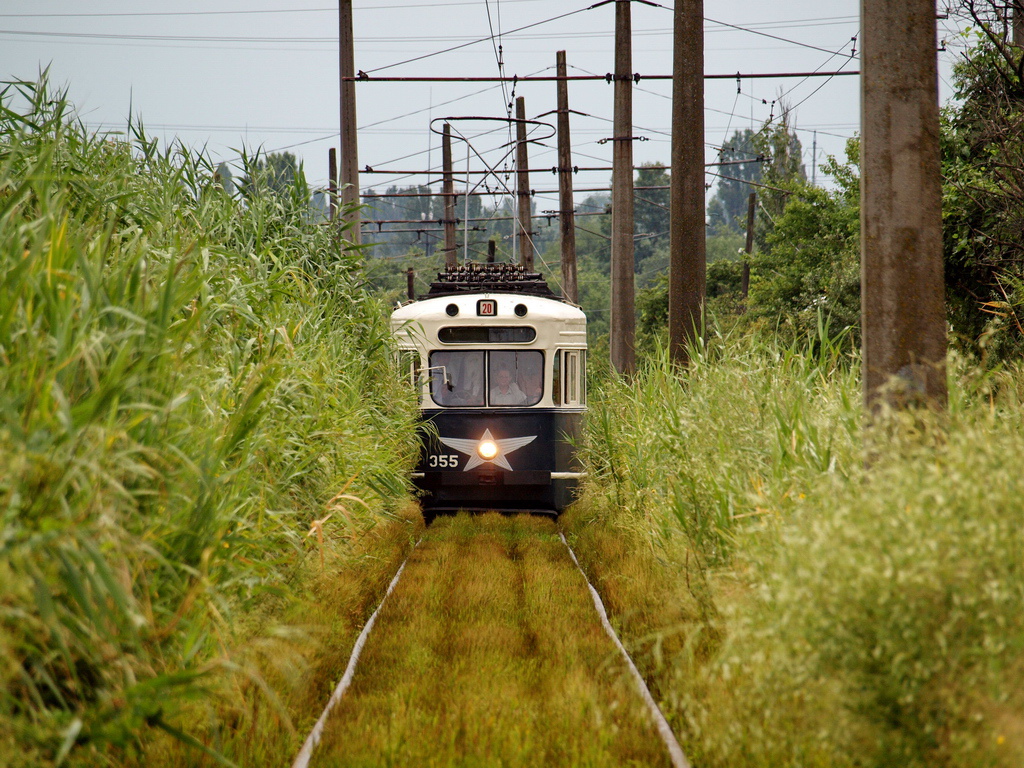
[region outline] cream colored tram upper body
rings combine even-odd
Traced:
[[[415,366],[431,375],[419,377],[420,401],[423,408],[451,407],[454,403],[444,402],[437,386],[440,374],[430,366],[435,353],[458,350],[478,350],[497,353],[536,349],[543,354],[543,393],[537,401],[528,403],[528,407],[581,409],[585,402],[585,385],[586,315],[577,306],[555,299],[522,294],[493,292],[489,293],[466,293],[411,301],[397,308],[391,316],[392,330],[400,352],[413,355]],[[467,407],[487,407],[487,402],[473,401]],[[501,340],[482,341],[488,334]]]

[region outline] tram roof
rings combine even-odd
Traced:
[[[422,320],[440,316],[448,323],[456,319],[444,316],[446,307],[454,302],[459,308],[459,322],[492,322],[497,319],[518,320],[514,313],[514,305],[524,304],[532,318],[571,320],[585,320],[585,315],[578,307],[553,293],[540,273],[529,271],[520,265],[504,263],[472,263],[448,268],[439,273],[425,297],[405,304],[392,313],[394,321]],[[476,301],[486,298],[499,298],[498,316],[476,317]]]
[[[460,323],[533,322],[540,318],[547,320],[585,320],[585,314],[579,307],[556,298],[547,298],[513,293],[480,291],[449,296],[429,297],[404,304],[392,313],[392,320],[397,322],[435,320],[446,323]],[[498,315],[482,317],[476,315],[477,302],[482,299],[498,299]],[[527,309],[527,316],[522,318],[515,315],[514,306],[524,304]],[[447,305],[455,303],[460,310],[457,316],[448,316],[446,312]]]
[[[488,263],[472,262],[467,264],[447,267],[445,271],[437,273],[437,279],[431,283],[426,298],[485,292],[529,295],[557,300],[563,300],[552,292],[541,274],[527,269],[522,265],[507,263]]]

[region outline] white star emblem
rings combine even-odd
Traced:
[[[472,469],[485,462],[492,463],[509,471],[514,471],[505,456],[527,445],[536,439],[537,435],[524,437],[495,440],[487,428],[481,438],[477,440],[439,437],[440,441],[447,446],[471,457],[464,468],[464,472]],[[497,447],[497,454],[491,459],[483,459],[477,451],[478,446],[485,441],[493,442]]]

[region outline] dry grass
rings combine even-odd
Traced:
[[[438,519],[411,558],[402,579],[386,605],[367,646],[351,689],[333,714],[314,761],[316,765],[518,766],[549,765],[667,765],[667,755],[609,640],[603,632],[584,583],[558,538],[554,521],[525,517],[505,518],[493,515]]]
[[[586,504],[576,504],[563,515],[562,520],[582,566],[601,595],[614,624],[629,627],[628,638],[622,638],[632,656],[646,677],[660,668],[666,658],[672,658],[689,647],[703,655],[714,646],[713,606],[701,603],[703,574],[696,566],[696,561],[682,549],[667,557],[665,549],[657,551],[646,541],[629,530],[617,527],[611,519],[600,525],[585,525]]]

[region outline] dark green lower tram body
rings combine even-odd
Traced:
[[[497,409],[447,409],[425,410],[421,459],[414,476],[416,485],[422,492],[421,504],[428,519],[440,512],[459,511],[530,511],[559,513],[574,500],[582,468],[575,452],[582,435],[583,411],[545,408],[501,408]],[[475,446],[488,438],[500,449],[493,460],[482,460]]]

